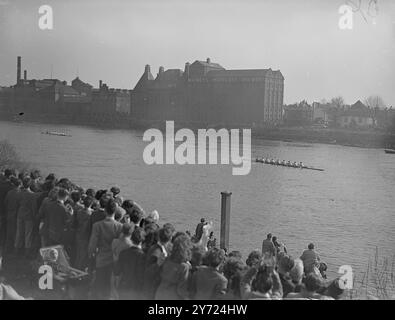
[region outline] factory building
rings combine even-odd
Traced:
[[[222,126],[230,125],[243,126],[263,126],[280,124],[282,117],[283,96],[284,90],[284,78],[279,70],[265,69],[227,70],[217,63],[212,63],[209,58],[205,61],[196,61],[191,64],[187,62],[184,69],[171,69],[165,70],[161,66],[155,78],[152,74],[150,66],[146,65],[143,74],[132,92],[132,117],[139,121],[155,121],[172,120],[181,122]]]

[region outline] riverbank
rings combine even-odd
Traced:
[[[395,144],[395,134],[372,131],[353,131],[344,129],[324,128],[320,129],[306,128],[287,128],[283,127],[266,130],[256,132],[256,136],[259,137],[270,140],[280,140],[288,142],[297,142],[316,143],[333,144],[347,146],[369,148],[386,148]]]
[[[278,127],[274,128],[252,128],[252,137],[269,140],[278,140],[286,142],[297,142],[314,143],[333,144],[347,146],[370,148],[387,148],[395,145],[395,134],[393,133],[369,130],[352,130],[336,128],[324,128],[294,127]],[[100,114],[76,116],[66,114],[62,115],[44,114],[40,115],[34,114],[22,114],[17,116],[7,113],[0,113],[0,120],[9,121],[41,123],[50,125],[59,124],[66,125],[68,124],[86,126],[105,129],[123,129],[144,130],[150,128],[164,129],[165,125],[164,121],[154,121],[138,122],[126,116],[118,115],[105,116]],[[175,121],[176,129],[181,128],[188,128],[195,130],[202,128],[208,128],[211,126],[204,126],[194,123],[183,123]],[[220,126],[212,126],[217,130]]]

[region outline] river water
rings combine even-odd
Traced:
[[[52,130],[55,126],[29,123],[0,122],[0,139],[7,139],[14,144],[22,158],[45,173],[53,172],[60,176],[66,176],[84,187],[107,188],[116,185],[120,187],[123,196],[137,201],[148,211],[158,209],[162,222],[173,222],[178,230],[193,230],[202,216],[214,222],[216,235],[219,239],[220,203],[220,191],[231,191],[231,216],[230,249],[242,251],[244,257],[253,249],[260,248],[262,240],[269,231],[285,243],[292,256],[299,256],[309,242],[314,242],[318,251],[329,266],[331,273],[335,273],[341,265],[351,265],[356,272],[365,272],[368,260],[373,258],[376,245],[381,256],[395,255],[395,155],[388,155],[381,149],[369,149],[319,144],[293,143],[252,139],[252,157],[263,156],[303,162],[308,165],[325,169],[325,172],[295,169],[257,164],[253,164],[250,174],[246,176],[232,176],[232,165],[164,165],[150,166],[145,164],[142,157],[143,151],[147,143],[142,141],[143,132],[120,130],[107,130],[85,127],[56,125],[56,130],[69,132],[73,137],[62,137],[40,134],[44,130]]]

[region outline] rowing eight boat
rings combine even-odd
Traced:
[[[258,163],[266,164],[271,165],[287,167],[292,168],[302,169],[306,169],[318,171],[324,171],[324,169],[317,168],[305,166],[296,166],[291,164],[291,165],[286,164],[282,164],[266,162],[265,163],[263,159],[255,159],[255,162]]]

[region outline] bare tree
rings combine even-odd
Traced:
[[[336,127],[340,114],[344,109],[344,105],[345,105],[343,97],[339,96],[338,96],[331,99],[329,105],[330,103],[330,109],[332,116],[333,121]]]
[[[330,102],[330,103],[334,108],[338,109],[342,109],[344,106],[344,101],[343,97],[339,96],[332,98]]]
[[[21,160],[16,150],[15,151],[15,147],[6,140],[0,140],[0,168],[1,170],[7,167],[11,167],[19,170],[20,169],[24,169],[28,168],[28,164],[22,161]]]
[[[373,109],[382,109],[385,107],[385,103],[381,97],[377,95],[372,95],[370,96],[364,100],[364,104],[370,108]]]

